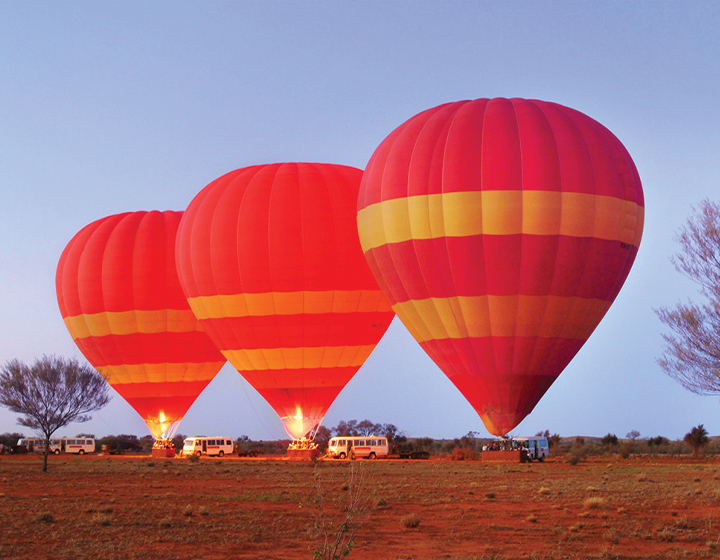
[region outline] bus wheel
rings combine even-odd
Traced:
[[[224,451],[220,450],[218,456],[220,457],[224,457]]]
[[[196,451],[194,454],[198,457],[200,457],[202,453],[200,452],[202,451]]]
[[[373,452],[371,452],[368,457],[371,460],[375,460],[376,458],[376,454]]]
[[[341,452],[338,457],[341,459],[345,459],[346,458],[346,454],[343,452]]]
[[[54,452],[55,455],[59,455],[60,454],[60,450],[59,449],[55,449]]]
[[[79,455],[84,455],[85,453],[86,452],[82,449],[80,450],[79,451]]]

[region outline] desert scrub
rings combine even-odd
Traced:
[[[604,506],[605,500],[600,497],[589,497],[584,500],[583,505],[584,509],[598,509]]]
[[[92,522],[97,525],[103,526],[107,526],[111,525],[111,519],[108,515],[101,513],[97,513],[92,516]]]
[[[43,523],[51,523],[55,521],[53,514],[49,512],[44,512],[40,514],[39,514],[37,518],[37,521]]]
[[[407,528],[417,528],[420,524],[421,520],[419,516],[415,513],[411,513],[406,515],[401,518],[401,524]]]

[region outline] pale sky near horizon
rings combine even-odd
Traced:
[[[397,126],[420,111],[448,101],[486,97],[524,97],[553,101],[586,113],[612,130],[631,153],[642,179],[646,201],[645,232],[636,263],[612,308],[588,342],[514,434],[528,435],[547,429],[565,436],[639,433],[679,438],[701,422],[712,435],[720,435],[720,399],[689,394],[657,367],[663,328],[652,309],[698,297],[694,286],[673,269],[668,257],[678,249],[673,236],[702,198],[719,199],[720,157],[720,5],[716,2],[589,2],[371,1],[367,0],[206,2],[16,2],[0,0],[0,263],[0,363],[16,357],[28,362],[45,353],[82,357],[65,328],[56,303],[54,272],[63,247],[81,227],[97,219],[126,210],[182,210],[208,182],[233,169],[260,163],[298,161],[338,163],[364,168],[375,147]],[[341,418],[394,423],[410,436],[459,437],[472,430],[487,435],[480,418],[396,319],[381,343],[332,406],[323,424],[332,428]],[[276,414],[228,364],[189,410],[178,432],[274,439],[287,437]],[[66,427],[59,435],[149,433],[139,416],[118,395],[87,424]],[[0,408],[0,432],[23,431],[14,414]]]

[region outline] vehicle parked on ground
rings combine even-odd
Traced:
[[[345,459],[346,458],[367,458],[372,460],[381,457],[386,457],[389,451],[387,437],[369,436],[360,437],[342,436],[330,438],[328,446],[327,456],[333,458]]]
[[[94,438],[61,438],[59,441],[61,445],[61,450],[66,453],[70,453],[82,455],[88,453],[92,453],[96,451],[96,444]],[[59,450],[55,449],[54,453],[59,454]]]
[[[201,455],[224,457],[223,456],[233,454],[233,440],[229,437],[213,436],[215,437],[190,437],[185,439],[181,455],[185,457],[192,455],[202,456]]]
[[[84,455],[82,454],[95,452],[96,447],[94,438],[57,438],[50,440],[49,452],[57,455],[63,452]],[[24,446],[30,452],[44,453],[45,449],[45,440],[41,438],[23,438],[18,441],[18,446]]]
[[[16,447],[20,448],[22,446],[29,452],[44,453],[45,449],[45,438],[22,438],[19,439]],[[56,439],[50,440],[50,448],[49,452],[59,454],[61,447],[60,440]]]
[[[549,456],[549,443],[547,437],[541,436],[532,436],[530,437],[516,437],[512,439],[513,444],[518,448],[527,450],[527,460],[530,461],[537,460],[541,462],[547,457]]]

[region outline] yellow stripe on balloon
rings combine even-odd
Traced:
[[[101,366],[97,368],[100,373],[107,376],[109,383],[114,384],[162,383],[191,381],[192,382],[212,380],[225,362],[183,363],[137,364],[125,364]]]
[[[375,345],[361,345],[359,346],[323,347],[279,348],[223,350],[223,354],[238,371],[246,371],[280,369],[305,369],[357,367],[361,366],[374,349]]]
[[[506,296],[484,295],[471,297],[431,298],[408,301],[396,304],[393,308],[413,336],[420,342],[452,338],[481,337],[510,337],[515,336],[577,339],[586,340],[610,307],[612,302],[596,299],[573,297],[514,295]]]
[[[389,243],[398,243],[414,239],[430,239],[444,237],[458,237],[484,234],[491,235],[529,234],[534,235],[561,235],[573,237],[592,237],[639,246],[644,222],[644,207],[633,202],[610,196],[570,192],[501,190],[487,191],[453,192],[392,199],[370,205],[359,211],[357,216],[361,245],[365,252]]]
[[[169,310],[134,310],[122,312],[103,312],[92,314],[84,314],[66,317],[64,322],[74,340],[90,337],[99,337],[111,335],[150,334],[169,332],[179,333],[184,332],[205,331],[191,310]]]
[[[200,320],[234,317],[338,313],[369,312],[384,312],[392,310],[390,305],[379,290],[331,291],[312,291],[247,293],[227,295],[200,296],[187,299],[191,308]]]

